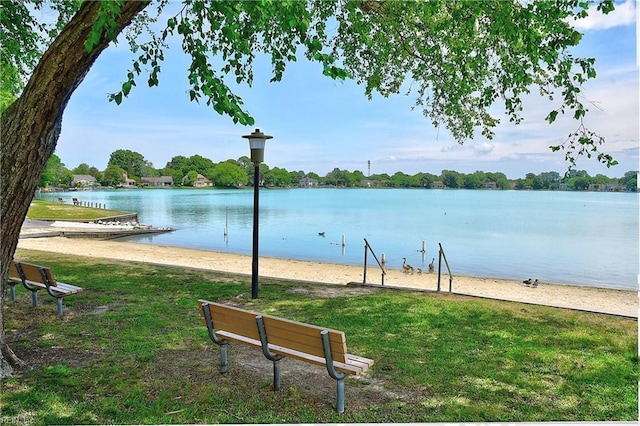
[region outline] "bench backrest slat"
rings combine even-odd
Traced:
[[[251,312],[215,304],[210,304],[209,306],[214,326],[215,329],[228,331],[232,333],[239,334],[253,339],[260,340],[255,317],[257,314]]]
[[[320,357],[324,356],[320,331],[328,330],[333,360],[342,363],[346,362],[346,340],[343,332],[262,314],[269,343]],[[222,330],[259,340],[259,335],[255,317],[260,314],[221,304],[200,300],[198,304],[208,303],[215,330]]]
[[[280,318],[272,317],[264,315],[265,328],[269,339],[269,343],[282,346],[314,355],[324,357],[324,351],[320,332],[326,329],[315,326],[296,322]],[[343,332],[331,330],[327,330],[329,334],[332,356],[335,361],[344,363],[346,358],[346,340]]]
[[[20,275],[17,269],[15,261],[11,261],[10,263],[9,270],[9,278],[20,278]]]
[[[49,268],[45,268],[27,263],[20,262],[20,269],[21,269],[25,279],[29,281],[37,282],[45,284],[41,272],[41,268],[45,273],[50,286],[56,286],[57,284],[52,272]]]

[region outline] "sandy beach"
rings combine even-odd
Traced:
[[[56,237],[41,238],[21,238],[17,248],[100,258],[187,267],[249,275],[251,271],[251,256],[172,247],[106,240]],[[604,313],[638,318],[639,305],[638,292],[579,286],[560,285],[542,282],[535,288],[523,285],[522,281],[460,276],[453,275],[452,293]],[[334,284],[363,283],[364,267],[314,262],[272,258],[260,256],[259,276]],[[384,281],[385,287],[404,288],[435,291],[437,287],[437,273],[405,273],[400,270],[387,270]],[[381,270],[376,266],[367,268],[367,284],[381,284]],[[449,291],[449,275],[443,275],[441,281],[441,291]]]

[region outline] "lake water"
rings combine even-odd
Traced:
[[[394,189],[260,189],[260,256],[363,265],[365,237],[379,258],[384,252],[388,268],[401,268],[403,256],[412,266],[426,269],[433,258],[438,259],[438,242],[442,245],[453,274],[515,279],[537,278],[543,282],[637,290],[639,266],[639,223],[638,194],[582,192]],[[53,200],[75,197],[81,201],[106,204],[107,208],[138,213],[140,222],[158,227],[172,227],[177,231],[165,234],[130,237],[126,240],[157,245],[174,246],[251,255],[252,248],[253,190],[173,189],[149,189],[145,190],[113,190],[40,194],[37,198]],[[228,237],[223,236],[227,227]]]

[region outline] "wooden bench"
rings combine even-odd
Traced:
[[[373,360],[348,354],[345,337],[343,332],[257,313],[209,301],[199,300],[198,304],[203,321],[207,327],[211,340],[220,346],[220,373],[227,373],[227,346],[230,341],[241,343],[262,349],[264,356],[273,362],[274,380],[274,389],[280,390],[280,361],[286,357],[326,367],[330,377],[337,381],[336,411],[340,413],[344,412],[344,380],[347,375],[358,375],[364,372],[374,364]]]
[[[9,285],[11,285],[11,300],[15,302],[15,284],[20,283],[28,290],[32,292],[32,302],[34,307],[37,306],[38,298],[37,292],[42,289],[46,289],[49,294],[56,299],[58,315],[63,316],[63,311],[62,298],[83,291],[82,287],[79,287],[57,281],[51,269],[44,267],[21,262],[12,261],[9,270]]]

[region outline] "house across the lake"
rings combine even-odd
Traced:
[[[201,174],[197,174],[197,178],[192,184],[192,186],[197,187],[209,187],[213,186],[213,182],[212,181]]]
[[[492,181],[484,183],[484,188],[486,189],[497,189],[497,183]]]
[[[92,188],[97,187],[98,183],[95,177],[90,175],[73,175],[73,179],[70,186],[77,188]]]
[[[137,183],[135,179],[131,179],[129,178],[127,172],[123,173],[124,181],[124,182],[119,184],[118,187],[125,188],[137,188]]]
[[[299,183],[299,187],[317,187],[318,185],[318,180],[311,178],[305,176],[304,178],[300,179]]]
[[[162,176],[158,177],[141,177],[141,183],[143,186],[156,187],[172,187],[174,183],[173,181],[173,177],[169,176]]]

